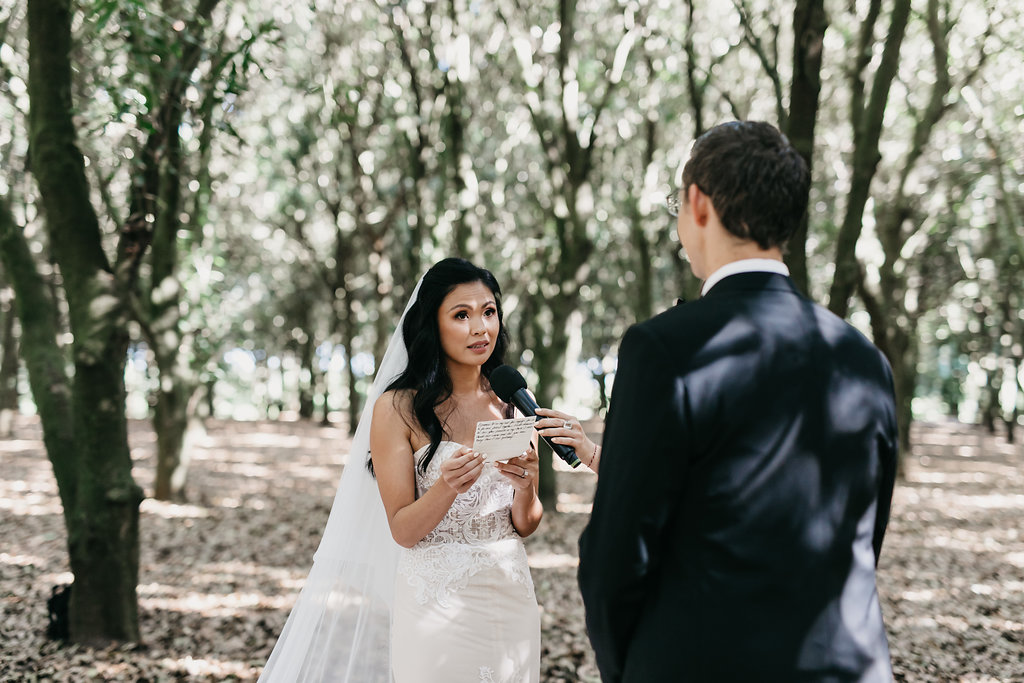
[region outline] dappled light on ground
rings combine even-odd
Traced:
[[[194,505],[172,503],[165,501],[160,501],[150,498],[145,498],[140,505],[140,511],[144,514],[149,514],[167,519],[198,518],[209,517],[208,511],[204,508]]]
[[[152,587],[151,585],[140,587],[140,608],[154,610],[167,610],[183,612],[192,612],[205,616],[216,616],[229,617],[245,609],[278,609],[291,606],[293,601],[279,595],[271,596],[261,593],[246,593],[234,592],[223,594],[207,593],[192,591],[180,595],[180,587],[165,587],[173,589],[160,592],[173,593],[175,597],[146,597]],[[301,585],[292,587],[298,589]]]
[[[565,553],[560,553],[542,552],[538,551],[531,554],[529,558],[529,566],[533,569],[572,568],[578,567],[579,559],[576,555]]]
[[[559,493],[556,505],[558,513],[575,514],[584,514],[589,516],[592,509],[592,496],[588,496],[568,493]]]
[[[904,461],[905,479],[897,484],[892,517],[879,570],[879,587],[890,637],[897,680],[930,681],[1024,681],[1024,573],[1016,559],[1024,550],[1020,521],[1024,516],[1024,452],[1021,447],[968,426],[948,422],[915,429],[915,452]]]
[[[53,585],[70,582],[61,507],[36,420],[20,417],[14,439],[0,442],[0,638],[0,680],[109,681],[255,681],[303,584],[331,506],[349,439],[338,427],[294,422],[268,423],[211,422],[194,455],[185,504],[146,499],[142,504],[139,600],[143,643],[97,651],[45,641],[46,600]],[[1019,447],[960,424],[915,428],[917,449],[905,462],[905,480],[898,484],[878,580],[898,681],[951,681],[977,683],[1024,681],[1024,543],[1020,521],[1024,516],[1024,456]],[[549,510],[540,531],[526,541],[542,616],[542,680],[546,683],[597,683],[598,676],[583,624],[583,606],[576,586],[577,540],[589,516],[596,476],[584,468],[573,470],[556,459],[559,496],[556,514]],[[147,422],[132,422],[130,434],[138,484],[152,492],[155,440]]]

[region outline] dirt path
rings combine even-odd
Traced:
[[[45,600],[52,586],[68,581],[61,514],[52,473],[41,446],[38,423],[23,417],[13,438],[0,441],[0,681],[255,681],[307,572],[330,506],[347,443],[343,430],[299,423],[213,423],[193,462],[188,506],[145,500],[142,506],[142,546],[139,594],[144,645],[98,651],[59,646],[45,640]],[[899,486],[880,570],[880,585],[898,681],[1024,681],[1024,486],[1024,450],[961,425],[929,425],[917,431],[919,448],[907,462],[906,481]],[[582,605],[575,584],[576,542],[588,515],[595,475],[559,470],[560,515],[551,515],[527,545],[542,610],[544,683],[598,681],[596,667],[584,633]],[[153,436],[146,423],[134,423],[131,433],[137,481],[149,490],[153,479]]]

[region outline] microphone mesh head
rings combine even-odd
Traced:
[[[497,367],[490,373],[489,380],[491,387],[497,396],[503,401],[508,403],[513,393],[520,389],[524,389],[528,386],[522,375],[515,369],[506,365],[502,365]]]

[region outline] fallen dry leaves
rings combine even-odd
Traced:
[[[33,418],[20,418],[14,436],[0,444],[0,681],[255,681],[305,577],[329,510],[348,441],[343,429],[298,422],[235,423],[212,422],[194,457],[189,483],[190,504],[178,505],[149,500],[143,502],[139,598],[143,644],[93,650],[46,641],[46,600],[53,585],[69,582],[61,512],[52,473],[41,445],[39,425]],[[967,426],[948,424],[917,428],[917,450],[906,462],[906,480],[898,486],[879,577],[897,681],[1024,681],[1024,536],[1019,529],[1024,513],[1024,473],[1021,448]],[[595,475],[559,468],[559,515],[550,514],[528,545],[542,616],[542,679],[547,683],[600,681],[584,630],[582,605],[576,585],[577,540],[588,516]],[[147,423],[132,423],[131,434],[137,482],[152,489],[154,437]]]

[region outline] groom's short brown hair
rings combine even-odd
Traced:
[[[724,228],[738,237],[755,241],[761,248],[783,247],[796,230],[807,208],[810,180],[807,164],[785,136],[775,127],[765,122],[749,121],[736,121],[718,125],[701,135],[694,143],[690,157],[683,169],[683,197],[691,184],[695,184],[711,200]]]

